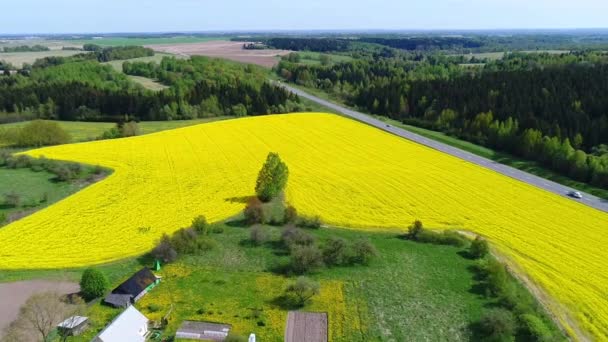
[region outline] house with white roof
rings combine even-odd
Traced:
[[[133,306],[130,306],[116,318],[94,338],[92,342],[144,342],[148,334],[148,326],[149,320]]]

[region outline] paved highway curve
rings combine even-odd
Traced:
[[[346,116],[415,142],[473,163],[493,170],[502,174],[529,184],[556,194],[570,198],[567,193],[577,190],[546,179],[494,161],[431,139],[424,137],[401,128],[390,125],[369,115],[358,112],[333,103],[310,94],[281,82],[276,83],[301,97],[305,98],[332,109]],[[571,199],[601,211],[608,212],[608,201],[586,193],[581,192],[584,198],[580,199]]]

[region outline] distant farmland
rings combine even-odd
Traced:
[[[225,37],[196,37],[181,36],[177,37],[165,37],[143,38],[113,37],[94,38],[90,39],[76,40],[72,40],[66,41],[76,44],[95,44],[101,46],[116,46],[139,45],[177,44],[198,43],[219,40],[225,39]]]
[[[246,50],[242,48],[244,42],[239,42],[220,40],[200,43],[184,44],[175,44],[153,45],[147,46],[157,51],[186,56],[198,55],[212,57],[229,59],[237,62],[250,63],[268,67],[274,66],[280,60],[276,57],[288,54],[291,51],[283,50],[268,49],[258,50]]]
[[[0,53],[0,59],[10,63],[18,68],[22,67],[24,63],[32,64],[38,59],[53,56],[59,56],[66,57],[74,55],[79,53],[83,53],[83,51],[73,50],[49,50],[51,51],[29,52],[22,52]]]

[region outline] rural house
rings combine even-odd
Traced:
[[[81,334],[87,328],[88,324],[88,318],[81,316],[72,316],[57,325],[57,328],[62,335],[69,336],[76,336]]]
[[[149,268],[143,268],[117,287],[109,294],[104,299],[104,303],[108,304],[115,307],[127,307],[136,302],[160,282],[160,278],[155,276]]]
[[[148,326],[149,320],[133,306],[130,306],[116,318],[93,339],[92,342],[141,342],[145,341],[148,334]]]
[[[224,341],[228,335],[231,328],[231,325],[213,323],[192,321],[184,321],[176,333],[176,338],[193,339],[209,341]]]
[[[285,342],[328,342],[328,322],[326,313],[320,313],[304,312],[290,311],[288,314],[285,333]]]

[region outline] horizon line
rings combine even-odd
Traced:
[[[0,37],[48,36],[71,35],[111,35],[134,34],[145,34],[149,35],[160,34],[235,34],[254,33],[258,34],[263,33],[366,33],[380,32],[395,33],[411,33],[426,32],[430,33],[459,32],[512,32],[552,32],[575,31],[606,31],[608,34],[608,26],[606,27],[563,27],[527,28],[523,27],[499,28],[409,28],[395,29],[389,28],[325,29],[221,29],[199,30],[173,30],[151,31],[113,31],[53,32],[34,32],[4,33],[0,32]]]

